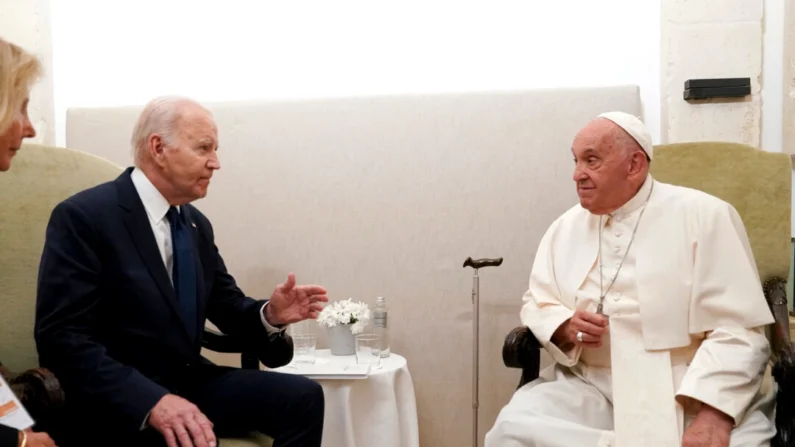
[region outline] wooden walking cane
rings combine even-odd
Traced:
[[[472,447],[478,447],[478,426],[479,388],[478,384],[479,380],[479,277],[478,272],[480,268],[487,267],[496,267],[502,264],[503,258],[490,259],[485,258],[474,260],[469,256],[464,262],[463,267],[472,267],[474,270],[472,294],[473,312],[473,404]]]

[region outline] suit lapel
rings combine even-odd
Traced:
[[[173,286],[169,278],[159,250],[145,209],[130,177],[133,168],[128,168],[116,181],[119,193],[119,205],[125,210],[123,217],[126,228],[143,262],[170,308],[180,320],[183,332],[193,342],[196,338],[188,333]]]

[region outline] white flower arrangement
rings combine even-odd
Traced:
[[[317,319],[319,325],[329,328],[339,325],[351,325],[351,331],[354,335],[362,332],[370,317],[370,311],[367,305],[362,302],[353,302],[351,297],[346,300],[337,301],[328,305],[322,310]]]

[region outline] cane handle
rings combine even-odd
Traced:
[[[484,267],[493,267],[500,266],[503,261],[503,257],[497,258],[489,258],[473,259],[469,257],[464,261],[463,267],[471,267],[477,269]]]

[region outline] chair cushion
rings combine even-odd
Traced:
[[[273,442],[272,439],[264,435],[258,433],[254,433],[244,438],[222,438],[219,443],[219,447],[272,447]]]
[[[3,307],[0,317],[0,360],[13,371],[22,371],[38,366],[38,360],[33,337],[34,317],[38,269],[44,242],[46,228],[52,209],[61,201],[82,190],[115,178],[123,171],[121,167],[99,157],[75,150],[28,144],[14,157],[10,171],[0,173],[0,297]]]
[[[655,157],[651,164],[651,173],[658,181],[698,189],[723,199],[734,206],[742,218],[748,234],[762,282],[774,277],[786,280],[790,275],[792,167],[789,154],[763,151],[747,145],[721,142],[695,142],[655,146]]]

